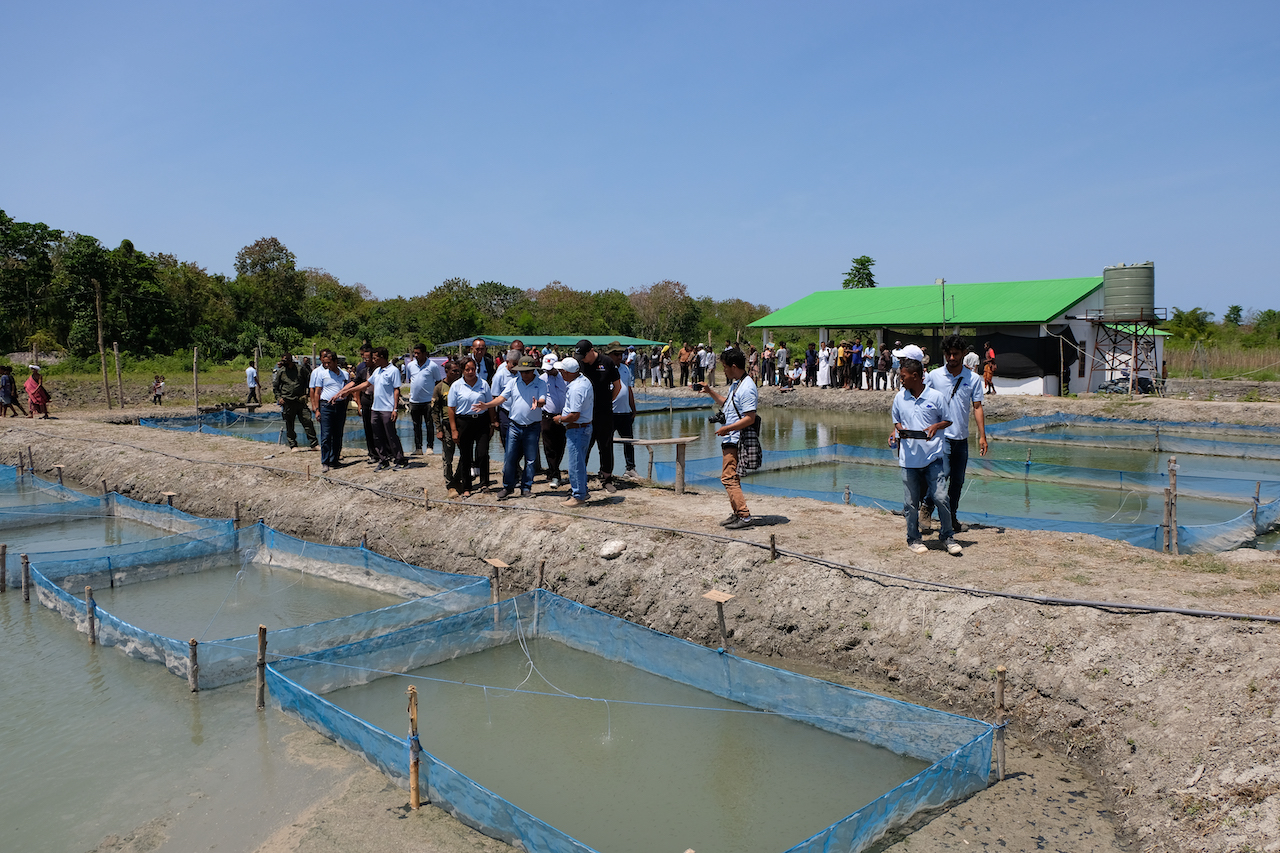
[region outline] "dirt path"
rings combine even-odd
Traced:
[[[318,477],[315,453],[267,457],[275,448],[231,438],[167,432],[101,423],[107,412],[86,412],[83,417],[0,423],[0,459],[10,462],[30,444],[42,471],[63,462],[67,477],[156,503],[164,490],[178,492],[174,505],[195,514],[226,517],[237,500],[243,516],[319,541],[353,545],[365,531],[371,548],[431,568],[476,573],[481,557],[499,557],[514,567],[506,580],[512,592],[528,589],[542,560],[550,589],[605,611],[696,642],[717,643],[714,609],[699,596],[712,585],[737,595],[726,611],[737,649],[783,666],[818,666],[830,676],[948,710],[990,719],[994,668],[1007,665],[1013,719],[1010,764],[1015,776],[943,814],[924,818],[920,832],[892,849],[1109,849],[1132,842],[1141,850],[1280,850],[1280,743],[1272,716],[1280,696],[1280,625],[1038,604],[991,596],[967,595],[870,574],[876,572],[1023,594],[1280,615],[1280,558],[1252,550],[1214,556],[1172,557],[1084,535],[975,530],[960,536],[966,554],[957,560],[936,549],[920,558],[905,550],[903,521],[890,513],[793,499],[751,497],[752,510],[769,522],[727,541],[719,526],[727,505],[719,491],[677,497],[668,490],[631,486],[569,514],[539,481],[532,499],[495,504],[490,498],[424,510],[421,489],[443,497],[438,462],[377,476],[363,463],[340,470],[344,482]],[[332,849],[404,849],[383,841],[383,825],[405,799],[366,773],[271,850],[318,849],[303,839],[363,808],[362,843]],[[999,412],[1046,413],[1063,408],[1117,416],[1116,405],[1134,406],[1124,417],[1280,423],[1275,404],[1024,400],[998,403]],[[778,397],[789,405],[835,408],[835,392],[803,391]],[[487,849],[487,839],[433,834],[433,850]],[[769,560],[770,533],[784,551],[802,553],[843,567],[792,556]],[[623,556],[607,562],[597,552],[611,538],[627,542]],[[851,395],[860,406],[888,405],[865,392]]]

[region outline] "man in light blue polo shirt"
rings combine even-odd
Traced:
[[[391,364],[388,348],[379,346],[372,351],[373,371],[365,382],[349,385],[340,393],[344,398],[368,388],[372,390],[371,422],[373,430],[374,448],[379,460],[375,471],[384,471],[394,466],[397,471],[408,467],[407,459],[403,451],[395,425],[402,379],[399,368]]]
[[[904,512],[906,519],[908,548],[919,555],[929,550],[922,540],[918,517],[923,498],[927,494],[931,495],[939,511],[941,529],[940,537],[949,554],[958,556],[963,552],[954,538],[949,505],[946,448],[943,432],[949,424],[947,399],[924,383],[923,352],[914,344],[893,352],[900,360],[900,374],[903,388],[895,397],[892,407],[894,430],[889,443],[897,447],[904,486]]]
[[[516,364],[516,375],[508,378],[503,389],[487,406],[509,406],[508,427],[503,473],[504,487],[497,497],[501,501],[514,494],[518,479],[522,498],[531,495],[535,467],[542,424],[542,408],[547,402],[547,383],[537,373],[538,361],[529,356],[522,356]],[[524,461],[523,470],[520,465],[521,457]]]
[[[431,411],[432,395],[437,384],[445,378],[444,370],[429,358],[425,344],[419,343],[414,346],[412,357],[405,362],[405,371],[410,389],[409,402],[409,412],[413,423],[414,455],[421,456],[424,452],[424,435],[423,424],[425,420],[425,454],[433,454],[434,434]]]
[[[964,485],[969,454],[969,420],[971,411],[977,423],[980,455],[985,456],[988,448],[983,407],[983,380],[963,363],[967,347],[964,337],[951,335],[941,341],[945,365],[927,373],[926,383],[948,400],[950,425],[945,429],[945,440],[948,446],[949,503],[953,530],[959,533],[958,508]],[[921,531],[928,530],[933,503],[927,495],[921,507]]]
[[[332,350],[326,348],[320,351],[320,367],[312,371],[309,381],[310,404],[320,427],[321,471],[326,474],[330,469],[341,465],[340,458],[347,408],[347,400],[339,395],[351,377],[339,366]]]
[[[573,358],[567,358],[555,365],[568,384],[563,412],[554,419],[566,428],[567,465],[571,490],[570,496],[562,505],[569,507],[578,507],[584,505],[588,499],[587,482],[587,457],[591,440],[594,405],[594,391],[591,383],[581,372],[580,364]]]

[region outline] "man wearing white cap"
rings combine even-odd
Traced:
[[[954,538],[949,501],[945,430],[950,425],[948,400],[941,394],[924,383],[923,353],[918,346],[909,345],[892,353],[899,360],[902,389],[895,397],[892,407],[894,431],[890,438],[890,445],[897,447],[904,486],[904,514],[906,518],[908,547],[916,554],[925,554],[929,550],[921,538],[919,514],[925,495],[931,495],[938,509],[941,529],[940,538],[949,554],[959,556],[963,551]]]
[[[571,493],[563,505],[569,507],[583,506],[588,500],[587,481],[587,456],[591,441],[594,407],[594,392],[592,384],[585,376],[581,375],[579,363],[572,357],[557,363],[557,367],[568,384],[563,411],[553,419],[566,428],[567,461]]]

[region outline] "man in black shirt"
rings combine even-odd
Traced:
[[[588,339],[578,341],[576,349],[576,357],[581,367],[582,373],[590,382],[594,391],[593,425],[591,441],[597,448],[600,462],[599,477],[604,489],[610,493],[617,492],[613,481],[613,400],[621,390],[622,385],[619,373],[611,358],[601,356]],[[589,456],[591,444],[586,450]]]

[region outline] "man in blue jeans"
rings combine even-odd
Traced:
[[[969,421],[971,412],[976,420],[980,455],[985,457],[988,448],[983,407],[983,379],[963,364],[967,348],[965,339],[958,335],[951,335],[942,340],[945,365],[929,372],[925,379],[927,385],[940,393],[948,402],[948,418],[951,422],[943,433],[948,447],[949,504],[953,531],[958,532],[962,529],[958,520],[959,502],[963,492],[969,455]],[[920,525],[923,532],[928,530],[933,502],[926,497],[921,507]]]
[[[347,400],[338,396],[350,379],[349,374],[337,364],[335,354],[327,348],[320,351],[320,367],[312,371],[309,382],[311,408],[320,426],[321,472],[326,473],[332,468],[341,467],[340,457],[347,410]]]
[[[588,498],[587,483],[587,457],[591,441],[594,406],[594,391],[591,383],[581,372],[580,364],[573,358],[567,358],[557,363],[556,367],[568,385],[562,413],[554,418],[555,422],[564,425],[566,432],[566,466],[568,470],[571,490],[570,497],[562,504],[567,507],[578,507],[584,505]]]
[[[901,360],[902,390],[896,395],[892,407],[894,431],[889,444],[897,447],[904,486],[904,512],[906,519],[908,548],[919,555],[929,550],[922,540],[919,524],[919,513],[925,496],[930,494],[939,511],[941,529],[940,538],[949,554],[959,556],[963,551],[954,538],[949,504],[946,445],[943,433],[949,424],[947,399],[924,383],[923,352],[914,344],[893,353]]]
[[[542,423],[542,407],[546,406],[547,382],[537,374],[538,361],[530,356],[521,356],[516,365],[516,376],[506,378],[503,389],[494,389],[499,395],[481,407],[490,408],[506,404],[510,405],[503,473],[503,488],[496,498],[501,501],[514,494],[518,483],[522,497],[529,497],[531,493]],[[520,463],[522,457],[524,463],[522,469]]]

